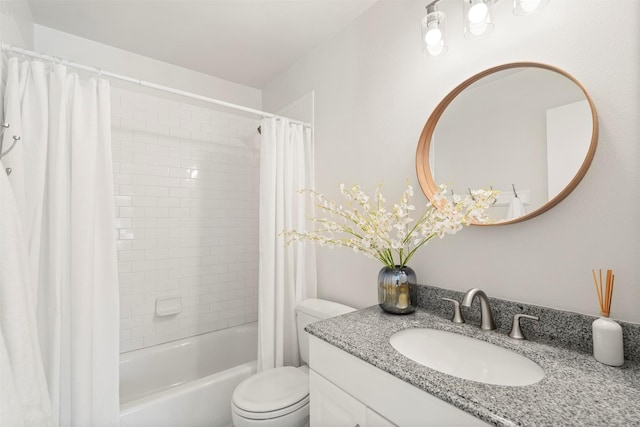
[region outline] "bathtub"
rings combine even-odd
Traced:
[[[120,359],[120,395],[121,427],[177,427],[207,426],[212,427],[232,426],[230,403],[233,390],[244,379],[256,372],[257,336],[257,323],[252,323],[130,352],[122,353]]]

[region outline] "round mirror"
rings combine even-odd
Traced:
[[[431,200],[439,184],[445,184],[457,194],[467,193],[470,189],[489,188],[500,191],[497,201],[489,210],[490,225],[507,224],[527,220],[544,212],[560,202],[574,189],[585,174],[594,156],[597,143],[598,129],[596,110],[589,96],[581,84],[569,74],[552,66],[535,63],[513,63],[492,68],[475,75],[458,86],[440,102],[424,126],[418,145],[416,163],[419,182],[426,196]]]

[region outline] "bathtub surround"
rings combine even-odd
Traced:
[[[4,166],[14,170],[8,179],[18,200],[19,214],[28,252],[29,282],[37,302],[38,333],[45,375],[51,401],[54,425],[116,425],[119,419],[118,382],[118,325],[119,313],[116,251],[113,231],[115,227],[111,145],[109,82],[98,77],[83,81],[61,64],[46,64],[36,61],[24,61],[12,56],[8,62],[5,118],[23,138],[3,160]],[[12,280],[3,282],[1,286],[14,285]]]
[[[112,88],[113,151],[116,206],[118,262],[121,297],[120,351],[124,352],[251,322],[257,321],[258,235],[258,186],[259,148],[256,119],[238,115],[127,89]],[[181,313],[160,318],[155,315],[156,299],[169,295],[181,297]]]
[[[297,190],[314,188],[314,153],[312,131],[308,126],[290,124],[288,119],[262,119],[260,146],[260,214],[259,237],[260,251],[259,274],[259,294],[258,371],[285,366],[299,366],[299,360],[295,310],[296,304],[303,300],[316,297],[316,276],[315,251],[312,245],[285,246],[283,230],[305,230],[307,218],[313,215],[313,206],[304,194],[300,194]]]

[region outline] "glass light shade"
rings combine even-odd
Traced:
[[[445,54],[448,49],[445,38],[446,33],[445,18],[446,18],[444,13],[439,11],[432,11],[425,16],[422,21],[422,44],[424,53],[429,56],[439,56]]]
[[[463,8],[464,34],[466,38],[471,38],[476,37],[490,33],[494,27],[492,20],[493,5],[494,1],[492,0],[463,0]]]
[[[534,13],[541,9],[549,3],[549,0],[513,0],[513,14],[520,16],[529,15]]]

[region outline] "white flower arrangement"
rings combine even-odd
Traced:
[[[377,187],[372,202],[357,184],[348,189],[340,183],[340,192],[347,202],[346,208],[329,200],[323,195],[312,190],[300,190],[308,193],[316,202],[317,207],[333,218],[310,218],[310,221],[320,225],[317,230],[301,232],[291,230],[283,232],[287,244],[301,240],[308,240],[329,247],[348,247],[359,253],[378,260],[388,267],[404,267],[419,248],[435,237],[443,238],[446,234],[454,234],[472,223],[488,223],[488,218],[484,211],[494,202],[498,192],[493,190],[474,190],[464,197],[454,194],[448,195],[446,185],[441,185],[432,202],[427,203],[425,211],[416,222],[410,215],[416,209],[409,199],[413,196],[413,187],[408,184],[398,203],[394,204],[389,211],[385,207],[385,200],[381,192],[381,184]]]

